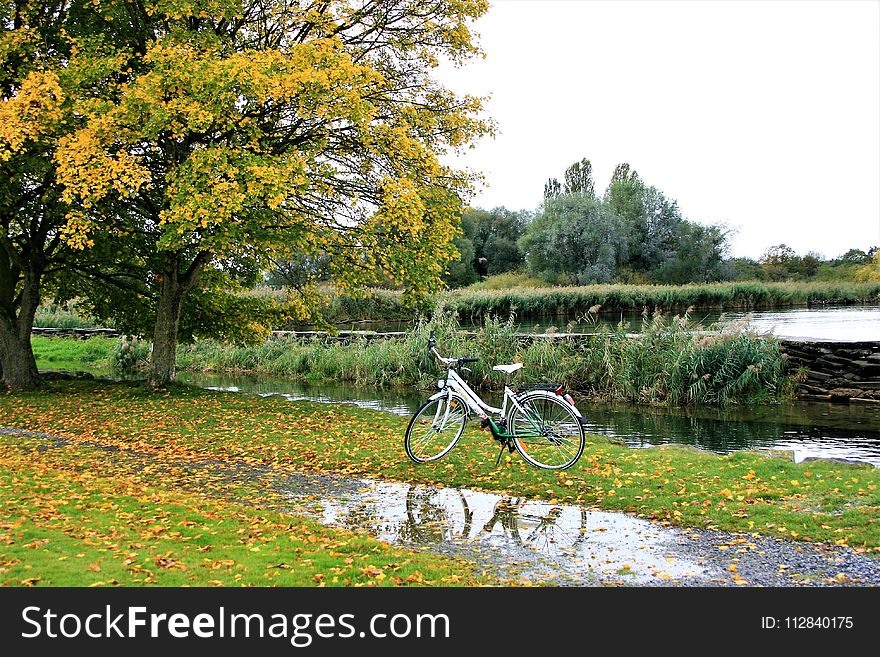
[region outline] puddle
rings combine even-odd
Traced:
[[[640,585],[666,585],[702,577],[704,570],[686,550],[689,541],[685,532],[662,527],[633,516],[463,489],[440,488],[370,479],[304,473],[242,462],[174,459],[89,442],[79,443],[111,454],[115,466],[174,482],[182,489],[274,511],[308,517],[327,525],[366,534],[395,545],[467,559],[480,569],[504,579],[580,586],[608,583]],[[37,451],[78,446],[76,442],[46,433],[0,428],[0,436],[38,439]],[[247,485],[248,495],[242,498],[243,484]]]
[[[339,487],[335,477],[301,477],[291,489],[279,488],[289,497],[292,512],[305,514],[328,525],[367,532],[387,542],[413,548],[425,548],[474,560],[489,567],[500,560],[519,569],[520,578],[550,580],[560,583],[586,584],[612,581],[643,585],[694,578],[703,574],[703,568],[676,549],[686,540],[680,531],[662,528],[645,520],[619,513],[600,512],[577,506],[561,505],[464,489],[430,487],[362,479]]]

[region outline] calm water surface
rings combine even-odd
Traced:
[[[669,443],[687,444],[720,453],[749,449],[780,449],[793,451],[796,461],[817,457],[863,461],[880,467],[880,407],[820,402],[798,402],[776,407],[768,406],[722,410],[712,409],[656,409],[642,406],[589,403],[576,399],[579,409],[587,419],[587,432],[619,439],[631,447],[646,448]],[[182,372],[178,376],[180,381],[207,388],[264,395],[280,395],[292,400],[307,400],[326,403],[347,403],[406,416],[412,414],[429,393],[412,389],[393,389],[359,388],[354,386],[306,384],[265,377],[224,375]],[[487,401],[498,404],[497,393],[484,395]]]

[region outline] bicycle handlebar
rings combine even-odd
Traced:
[[[440,355],[436,348],[436,339],[434,331],[431,331],[429,335],[428,346],[429,350],[434,354],[437,359],[445,365],[450,366],[459,366],[465,363],[479,362],[479,358],[474,357],[452,358],[447,358]]]

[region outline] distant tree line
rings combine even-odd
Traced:
[[[799,255],[788,245],[782,243],[768,248],[758,260],[743,258],[730,259],[724,263],[724,280],[749,280],[776,281],[797,280],[801,281],[816,280],[832,281],[837,280],[874,280],[870,278],[875,256],[880,255],[876,246],[864,250],[853,248],[837,258],[826,259],[819,253],[809,252],[803,256]]]
[[[830,261],[814,251],[801,256],[786,244],[773,245],[758,259],[728,257],[730,230],[722,225],[706,225],[683,218],[677,202],[646,182],[627,163],[617,165],[603,194],[597,194],[590,161],[584,158],[567,168],[562,179],[550,178],[545,185],[543,202],[535,212],[513,211],[503,207],[465,210],[461,217],[461,234],[454,242],[461,256],[448,264],[445,280],[452,287],[468,286],[485,276],[518,271],[549,285],[570,285],[612,282],[674,284],[751,280],[772,281],[799,280],[858,280],[875,275],[877,248],[853,249]]]
[[[621,282],[685,283],[718,280],[722,274],[727,232],[723,227],[702,225],[683,218],[676,202],[658,189],[645,183],[628,164],[618,164],[604,193],[597,196],[590,160],[584,159],[566,169],[562,182],[553,177],[545,184],[543,203],[535,213],[513,212],[504,208],[467,210],[462,217],[462,233],[456,244],[462,256],[448,267],[447,283],[454,286],[468,285],[478,279],[481,266],[489,275],[511,271],[523,271],[545,283],[558,285]]]

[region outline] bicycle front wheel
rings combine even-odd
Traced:
[[[581,456],[585,443],[584,430],[575,412],[570,405],[553,393],[542,391],[532,391],[520,397],[510,414],[508,424],[517,450],[525,460],[536,467],[555,470],[563,470],[574,464]]]
[[[452,395],[427,401],[418,409],[410,421],[405,435],[405,450],[410,459],[417,463],[421,463],[439,459],[446,455],[457,443],[464,431],[467,420],[467,407],[460,397]]]

